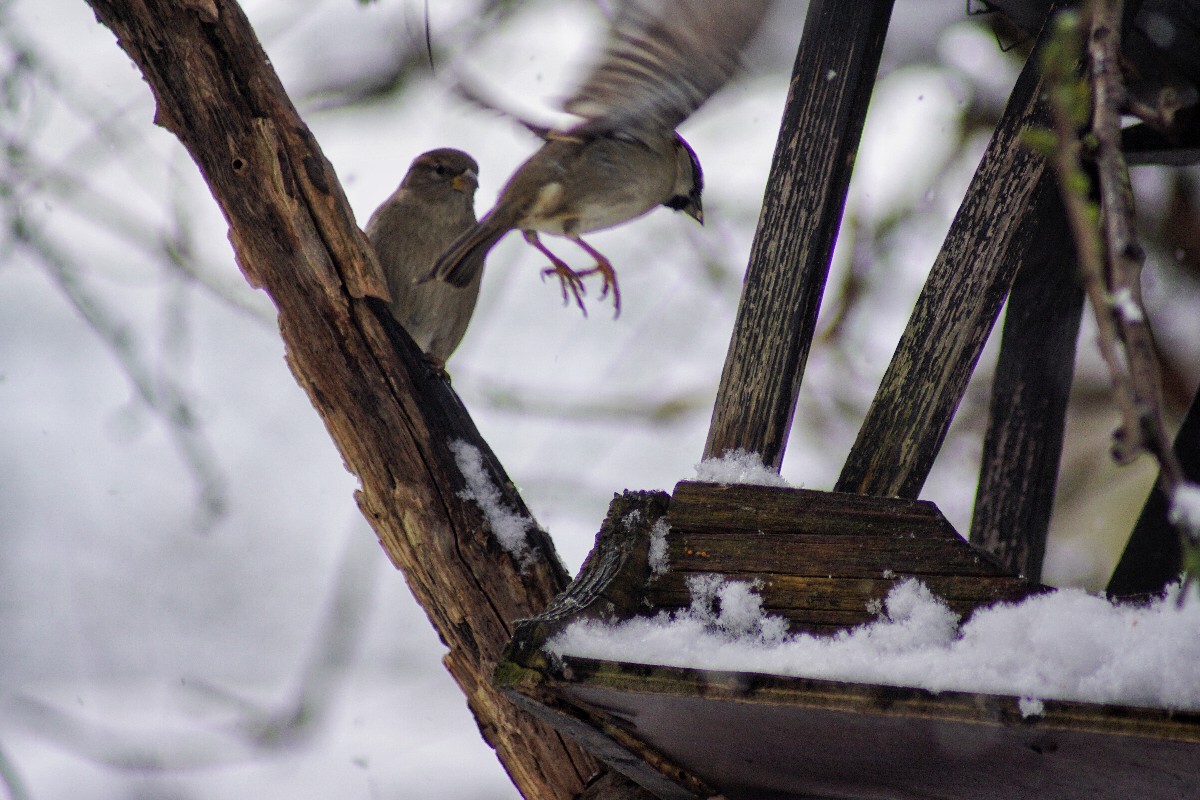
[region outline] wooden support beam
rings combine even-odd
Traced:
[[[892,8],[892,0],[867,3],[812,0],[797,56],[767,189],[704,453],[705,459],[738,449],[758,453],[766,464],[779,469],[785,449],[852,170]]]
[[[1041,228],[1031,214],[1036,188],[1050,166],[1021,142],[1022,131],[1030,125],[1048,126],[1048,114],[1041,96],[1040,40],[1018,79],[1002,117],[963,200],[834,490],[890,497],[917,498],[1025,252]]]
[[[1058,190],[1050,173],[1044,174],[1031,205],[1030,222],[1038,227],[1022,260],[1009,298],[993,386],[988,428],[984,440],[979,482],[969,540],[997,556],[1010,571],[1039,583],[1061,457],[1067,404],[1070,393],[1084,294],[1078,278],[1074,247]]]

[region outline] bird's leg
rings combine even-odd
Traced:
[[[568,289],[586,318],[587,314],[582,297],[585,292],[585,288],[581,276],[566,263],[559,258],[541,243],[535,231],[523,231],[525,240],[545,255],[554,266],[542,271],[543,277],[553,274],[559,278],[561,286],[564,303],[568,302]]]
[[[599,272],[603,279],[602,291],[600,297],[602,299],[607,296],[611,287],[614,306],[614,318],[619,317],[621,305],[619,288],[615,271],[608,259],[598,251],[576,236],[569,237],[595,259],[596,263],[594,267],[575,273],[579,278]]]

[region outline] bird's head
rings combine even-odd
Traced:
[[[464,193],[471,199],[478,186],[478,164],[472,157],[463,151],[451,148],[442,148],[427,152],[417,157],[412,163],[402,185],[405,188],[413,189],[428,188],[432,189],[448,187],[453,190]]]
[[[663,205],[686,214],[703,224],[703,209],[702,205],[703,175],[701,166],[693,148],[680,136],[675,133],[676,181],[672,195]]]

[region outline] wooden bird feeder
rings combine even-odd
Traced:
[[[541,616],[521,622],[495,678],[510,697],[661,798],[774,798],[1038,800],[1175,800],[1200,796],[1200,714],[1049,700],[1040,715],[1023,717],[1018,698],[550,656],[542,648],[547,639],[578,618],[620,620],[689,606],[687,578],[697,572],[759,582],[765,612],[787,618],[792,630],[826,634],[874,619],[868,609],[899,579],[916,576],[959,613],[1047,590],[1038,583],[1057,471],[1083,297],[1074,277],[1074,252],[1049,166],[1018,142],[1021,130],[1046,116],[1035,48],[1010,98],[833,492],[684,482],[672,492],[628,492],[616,498],[581,573]],[[779,469],[865,113],[892,5],[815,0],[810,5],[760,223],[704,456],[743,448]],[[917,498],[1004,299],[1008,302],[970,543],[931,504]],[[1162,497],[1151,500],[1109,589],[1118,596],[1155,592],[1179,571]],[[655,574],[647,558],[653,527],[666,520],[669,569]],[[1200,436],[1198,404],[1194,402],[1181,435]],[[1195,454],[1184,463],[1196,478]]]

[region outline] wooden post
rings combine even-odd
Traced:
[[[780,469],[852,170],[892,8],[892,0],[864,3],[835,0],[813,0],[810,4],[793,74],[764,202],[704,452],[705,459],[738,449],[759,453],[765,464]]]
[[[1078,278],[1074,248],[1062,202],[1050,172],[1044,173],[1029,211],[1029,221],[1037,227],[1021,262],[1008,302],[993,387],[988,429],[984,441],[979,482],[969,540],[997,556],[1008,569],[1036,583],[1040,579],[1063,444],[1066,409],[1072,382],[1077,339],[1083,305],[1083,291]]]
[[[978,358],[1032,237],[1040,231],[1040,224],[1030,218],[1035,189],[1050,166],[1021,142],[1022,131],[1029,125],[1047,126],[1048,115],[1041,95],[1040,46],[1029,56],[996,130],[963,200],[834,490],[908,499],[918,497]]]

